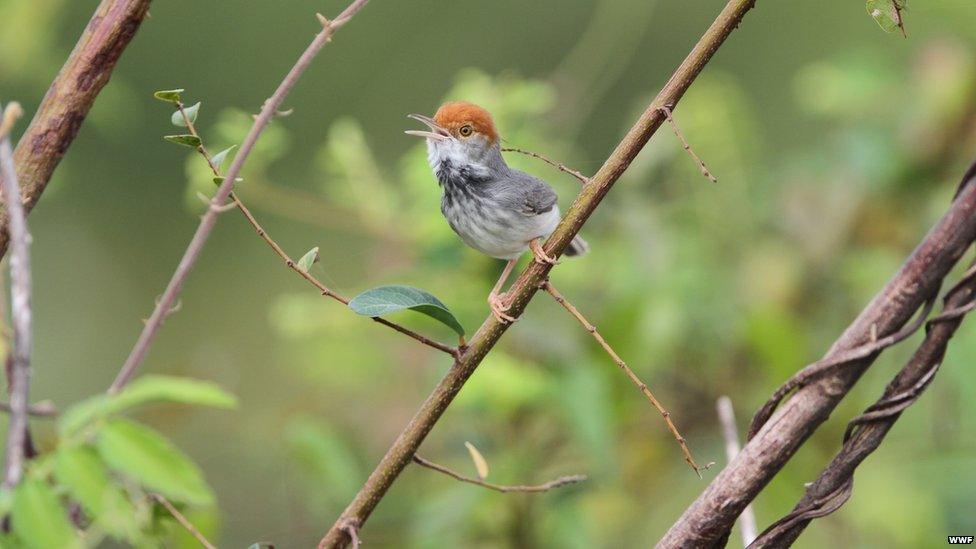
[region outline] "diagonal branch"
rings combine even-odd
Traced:
[[[770,526],[751,547],[777,547],[788,545],[798,537],[813,518],[824,516],[838,509],[852,495],[854,471],[864,459],[880,446],[886,435],[905,409],[914,404],[934,378],[942,362],[949,342],[965,316],[976,306],[976,262],[963,277],[945,296],[943,312],[929,321],[926,326],[926,336],[911,358],[890,383],[879,400],[850,422],[844,436],[843,447],[813,483],[807,489],[806,493],[791,512]]]
[[[30,241],[24,205],[20,200],[20,189],[13,159],[13,153],[8,134],[13,125],[14,120],[20,117],[22,112],[18,103],[10,103],[3,112],[0,128],[0,176],[4,203],[8,212],[8,230],[12,244],[10,263],[11,293],[11,313],[13,329],[13,344],[8,375],[10,402],[10,416],[6,446],[5,467],[2,487],[8,490],[16,486],[22,478],[26,447],[29,443],[29,391],[32,336]]]
[[[833,370],[800,388],[763,425],[742,450],[713,480],[698,498],[692,503],[659,543],[658,547],[713,547],[722,545],[738,515],[784,465],[800,446],[827,417],[878,355],[879,350]],[[900,330],[917,310],[936,293],[944,278],[976,237],[976,162],[965,175],[959,192],[946,213],[933,227],[894,276],[866,307],[827,352],[825,359],[830,360]]]
[[[505,152],[513,152],[541,160],[560,171],[571,175],[583,184],[588,184],[590,179],[577,170],[568,167],[562,163],[556,162],[541,154],[518,148],[507,147],[500,149]]]
[[[502,493],[522,492],[527,493],[544,492],[568,485],[583,482],[588,478],[584,475],[563,476],[548,482],[538,485],[501,485],[487,482],[483,480],[466,476],[456,472],[446,467],[425,459],[418,455],[414,455],[412,461],[418,465],[440,472],[459,481],[476,485]]]
[[[25,210],[28,214],[40,198],[57,166],[74,139],[98,94],[108,81],[117,61],[136,33],[148,11],[151,0],[102,0],[59,73],[49,88],[30,123],[18,143],[14,155]],[[9,240],[7,229],[9,213],[4,208],[0,212],[0,258],[6,251]]]
[[[135,345],[109,389],[109,393],[116,393],[129,382],[145,356],[165,318],[175,303],[185,281],[200,255],[216,223],[220,210],[232,192],[234,183],[257,140],[298,80],[324,45],[330,42],[335,31],[347,22],[364,7],[368,0],[355,0],[333,21],[324,21],[322,28],[286,75],[271,97],[266,101],[251,127],[211,202],[211,208],[204,214],[196,231],[163,294],[145,325]]]
[[[595,326],[586,319],[577,308],[573,305],[547,280],[542,284],[542,288],[553,297],[555,301],[565,308],[593,337],[616,364],[661,415],[664,419],[669,430],[679,444],[685,460],[701,479],[701,470],[707,469],[714,464],[710,463],[701,468],[695,461],[685,439],[678,430],[672,419],[671,413],[664,408],[648,387],[611,347],[597,330]]]
[[[630,164],[665,120],[660,106],[674,107],[710,59],[755,4],[755,0],[730,0],[722,11],[600,169],[584,187],[546,244],[548,255],[560,255]],[[411,462],[421,443],[483,359],[510,326],[489,316],[451,367],[382,459],[354,499],[320,542],[319,547],[344,547],[350,540],[341,526],[351,520],[361,527],[402,470]],[[551,265],[532,262],[507,293],[511,298],[511,315],[518,317],[551,271]]]

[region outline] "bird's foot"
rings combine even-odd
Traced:
[[[546,265],[556,265],[558,262],[555,257],[550,256],[546,253],[541,244],[542,240],[540,237],[529,242],[529,246],[536,262]]]
[[[507,312],[511,306],[507,301],[507,294],[503,293],[491,293],[488,298],[488,303],[493,316],[502,324],[513,323],[518,319],[505,313]]]

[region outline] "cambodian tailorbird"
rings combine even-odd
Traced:
[[[429,164],[443,191],[441,210],[452,228],[466,244],[492,257],[507,260],[504,270],[488,297],[488,302],[493,315],[502,323],[516,320],[506,313],[511,305],[502,289],[518,259],[526,251],[531,249],[536,261],[553,264],[556,260],[544,252],[540,243],[554,231],[560,219],[556,192],[545,182],[521,171],[510,168],[502,157],[498,134],[490,113],[477,105],[465,102],[448,102],[439,108],[433,118],[416,114],[408,116],[427,125],[430,131],[410,130],[406,134],[426,138]],[[582,237],[576,236],[564,252],[567,256],[581,255],[589,249]]]

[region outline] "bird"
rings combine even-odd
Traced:
[[[545,264],[556,264],[556,259],[545,252],[541,244],[555,229],[561,218],[556,192],[543,180],[508,166],[502,155],[499,134],[491,114],[480,106],[464,101],[451,101],[440,106],[433,117],[417,114],[407,116],[427,126],[428,130],[406,130],[406,134],[426,139],[429,166],[443,191],[440,209],[450,226],[465,244],[491,257],[508,261],[488,297],[488,303],[493,316],[502,324],[517,320],[506,312],[512,307],[507,295],[501,291],[518,260],[527,250],[532,252],[535,261]],[[588,251],[588,243],[577,234],[563,253],[568,256],[582,255]]]

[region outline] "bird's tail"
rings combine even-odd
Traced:
[[[589,250],[589,245],[580,235],[576,235],[565,250],[564,255],[569,256],[578,256],[586,254]]]

